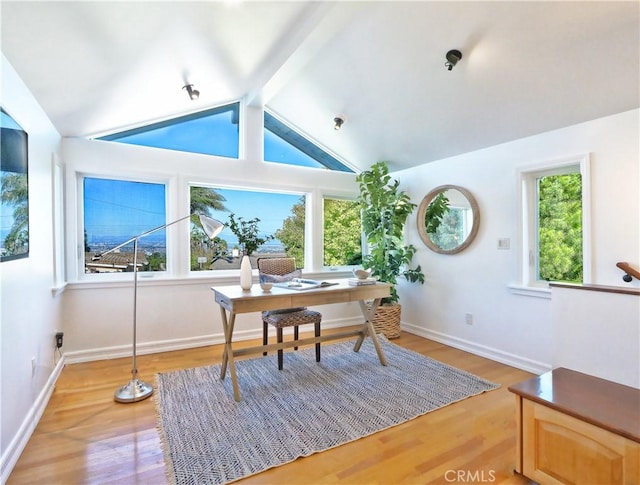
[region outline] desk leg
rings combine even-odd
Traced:
[[[364,301],[360,300],[359,303],[365,320],[362,333],[359,337],[354,346],[354,351],[358,352],[363,342],[368,333],[374,344],[380,363],[385,366],[387,365],[386,358],[376,334],[372,323],[372,319],[375,312],[380,303],[381,299],[377,298],[372,303],[371,307],[367,307]]]
[[[241,400],[234,359],[232,345],[232,338],[235,321],[235,313],[231,311],[229,319],[228,321],[226,310],[220,306],[222,324],[225,337],[225,344],[221,368],[221,379],[224,380],[226,373],[227,364],[229,365],[229,369],[231,376],[235,400],[238,402]]]

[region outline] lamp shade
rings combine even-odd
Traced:
[[[214,238],[221,233],[224,228],[224,224],[219,221],[203,215],[199,215],[199,219],[205,232],[210,239]]]

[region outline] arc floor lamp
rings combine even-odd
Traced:
[[[174,221],[152,229],[140,234],[109,250],[92,256],[93,261],[99,260],[105,255],[113,252],[133,242],[134,246],[133,269],[134,276],[133,321],[133,351],[132,374],[131,379],[128,383],[116,390],[114,397],[115,401],[125,403],[130,403],[139,401],[148,398],[153,392],[153,386],[140,380],[138,376],[136,357],[137,319],[137,290],[138,280],[137,276],[138,270],[137,264],[138,244],[139,239],[161,230],[167,227],[192,217],[191,214]],[[224,224],[216,220],[202,215],[198,215],[200,222],[205,232],[210,239],[214,238],[224,229]]]

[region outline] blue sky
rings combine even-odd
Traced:
[[[290,215],[292,206],[300,201],[301,194],[287,194],[243,191],[223,189],[215,189],[218,193],[225,197],[225,206],[237,216],[249,220],[256,217],[260,219],[259,228],[261,233],[272,234],[282,227],[282,221]],[[229,212],[216,211],[211,213],[212,217],[218,219],[224,223],[228,221]],[[221,236],[228,235],[233,238],[231,231],[225,227]]]
[[[165,186],[161,184],[147,183],[91,178],[85,178],[84,184],[85,204],[85,228],[90,239],[108,236],[120,238],[124,240],[170,221],[165,221]],[[237,216],[248,220],[256,217],[260,219],[259,228],[262,233],[272,234],[282,226],[282,221],[291,214],[291,207],[300,200],[301,194],[288,194],[219,189],[215,189],[226,199],[225,206]],[[215,211],[210,215],[226,224],[228,220],[229,212]],[[230,230],[226,227],[221,237],[235,239]]]
[[[135,182],[93,178],[84,178],[84,203],[85,229],[90,239],[97,237],[109,236],[118,237],[124,240],[165,223],[165,186],[161,184]]]

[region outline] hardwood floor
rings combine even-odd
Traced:
[[[249,484],[380,484],[491,483],[527,484],[532,483],[513,472],[515,457],[515,396],[506,390],[509,385],[530,378],[532,374],[436,343],[404,332],[394,343],[501,384],[500,389],[464,400],[376,434],[247,478],[236,483]],[[38,484],[167,484],[161,446],[156,427],[154,398],[131,404],[115,403],[113,392],[130,378],[131,358],[66,365],[61,375],[46,411],[8,480],[7,485]],[[138,365],[141,379],[153,384],[156,372],[215,364],[221,361],[222,345],[187,350],[139,356]],[[255,340],[242,345],[256,345]]]

